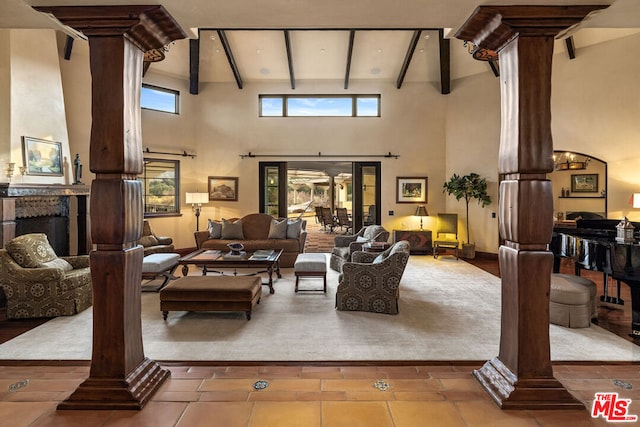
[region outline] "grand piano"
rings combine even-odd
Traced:
[[[602,272],[604,276],[604,294],[600,300],[613,303],[624,304],[619,294],[619,285],[617,297],[609,296],[607,287],[609,275],[619,283],[625,283],[630,287],[632,312],[631,336],[640,339],[640,248],[639,237],[640,223],[631,222],[637,231],[634,233],[635,241],[628,244],[616,242],[616,226],[621,222],[617,220],[601,219],[594,220],[578,219],[575,223],[575,227],[569,227],[565,225],[555,225],[549,249],[554,253],[554,272],[559,272],[560,257],[568,257],[575,262],[576,276],[583,269]]]

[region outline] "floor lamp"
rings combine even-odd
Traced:
[[[209,199],[209,193],[192,193],[186,192],[186,203],[192,205],[192,210],[195,214],[196,218],[196,231],[199,231],[199,218],[202,204],[208,203]]]

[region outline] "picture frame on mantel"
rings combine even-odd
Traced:
[[[571,174],[571,193],[598,193],[598,174]]]
[[[62,144],[59,142],[52,141],[26,136],[22,136],[23,148],[23,159],[27,175],[54,176],[63,176],[62,155]]]
[[[208,185],[209,201],[238,201],[238,177],[208,176]]]
[[[427,203],[428,187],[427,189],[428,177],[397,177],[396,196],[396,203]]]

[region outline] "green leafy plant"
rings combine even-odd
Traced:
[[[464,198],[466,206],[466,218],[467,240],[468,245],[470,241],[469,222],[469,202],[476,199],[478,203],[483,208],[491,203],[491,199],[487,192],[487,186],[486,179],[481,177],[476,173],[471,173],[463,176],[455,174],[444,184],[443,191],[449,195],[453,195],[458,201]]]

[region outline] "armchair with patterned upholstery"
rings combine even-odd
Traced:
[[[336,293],[336,306],[337,310],[356,311],[366,311],[378,313],[398,314],[399,285],[408,260],[410,247],[409,242],[404,240],[396,243],[380,254],[357,251],[353,253],[352,262],[346,262],[342,268]]]
[[[143,227],[142,237],[137,243],[143,246],[145,256],[156,253],[170,253],[174,252],[174,247],[172,238],[162,236],[158,236],[153,233],[148,220],[144,220]]]
[[[7,318],[25,318],[52,317],[76,314],[92,305],[92,287],[88,255],[61,257],[57,257],[45,234],[34,233],[19,236],[11,240],[0,252],[0,287],[7,299]]]
[[[362,249],[362,244],[366,242],[386,242],[389,237],[389,232],[380,225],[370,225],[362,228],[358,233],[349,236],[345,235],[339,235],[334,238],[334,246],[330,260],[330,266],[334,271],[342,272],[342,267],[345,262],[350,261],[353,253]]]

